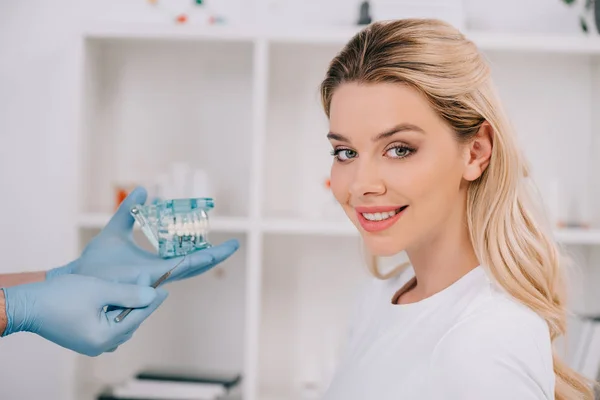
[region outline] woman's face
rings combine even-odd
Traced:
[[[451,129],[432,109],[424,96],[412,88],[405,85],[386,83],[369,85],[353,83],[346,83],[337,88],[333,96],[330,109],[330,132],[328,136],[333,148],[334,160],[331,171],[331,187],[334,195],[361,233],[368,248],[374,255],[387,256],[406,250],[416,249],[436,239],[451,221],[462,221],[466,204],[466,187],[464,178],[471,161],[469,145],[460,145]]]

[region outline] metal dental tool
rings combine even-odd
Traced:
[[[180,262],[179,262],[172,268],[160,277],[151,285],[154,288],[156,288],[161,284],[167,279],[169,278],[174,270],[185,261],[185,259],[187,255],[184,255],[184,256]],[[128,308],[124,310],[113,320],[116,322],[121,322],[132,310],[133,312],[133,308]]]

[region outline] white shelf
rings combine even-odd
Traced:
[[[356,228],[348,221],[308,221],[289,219],[267,219],[261,225],[261,230],[266,233],[277,234],[321,235],[328,236],[358,236],[359,234]]]
[[[600,37],[592,35],[588,36],[582,36],[576,35],[568,36],[533,34],[510,34],[477,32],[472,32],[467,34],[482,50],[501,50],[506,51],[552,53],[594,55],[600,55]]]
[[[357,230],[350,222],[344,221],[318,222],[320,221],[308,221],[289,219],[270,219],[265,221],[261,225],[261,230],[266,233],[286,234],[315,235],[337,237],[344,236],[353,237],[359,235]],[[600,245],[600,229],[588,229],[568,228],[566,229],[558,229],[554,232],[556,240],[563,244],[590,245]]]
[[[251,42],[257,40],[264,40],[274,43],[285,43],[333,45],[342,45],[364,27],[356,26],[324,27],[312,27],[308,29],[302,27],[270,28],[264,28],[221,26],[204,26],[165,24],[144,24],[106,23],[91,25],[83,30],[83,36],[92,39],[105,39],[194,40]],[[600,55],[600,37],[592,35],[519,34],[467,31],[466,35],[470,38],[483,50],[552,53],[569,54]]]
[[[346,220],[334,221],[326,221],[272,218],[263,220],[258,226],[260,231],[267,234],[298,235],[341,237],[358,237],[359,233],[352,223]],[[568,228],[555,230],[555,236],[558,241],[564,244],[595,245],[600,245],[600,229],[589,229]],[[246,232],[251,229],[252,223],[248,218],[234,217],[220,217],[212,217],[210,221],[211,230],[222,232]],[[109,213],[88,213],[79,215],[77,227],[85,229],[102,229],[113,215]]]
[[[558,241],[564,244],[594,245],[600,245],[600,229],[586,229],[568,228],[557,230],[555,234]]]
[[[472,31],[464,33],[483,50],[554,53],[600,55],[600,37],[596,36],[570,35],[514,34]],[[265,33],[264,36],[270,41],[276,43],[337,44],[342,45],[361,29],[357,27],[348,27],[344,28],[319,28],[312,30],[281,30]]]
[[[129,39],[166,40],[198,40],[250,42],[257,37],[251,30],[247,29],[234,28],[226,26],[202,26],[167,24],[133,23],[104,23],[102,24],[92,24],[84,29],[82,33],[84,37],[91,39],[118,39],[125,40]]]
[[[250,224],[248,218],[234,217],[222,217],[214,217],[210,219],[210,224],[211,230],[222,232],[247,232],[250,228]],[[80,215],[78,219],[78,227],[84,229],[102,229],[111,218],[112,214],[108,213],[86,213]]]

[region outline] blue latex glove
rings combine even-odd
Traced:
[[[18,332],[28,332],[36,334],[63,347],[88,356],[96,356],[108,351],[114,351],[117,347],[131,338],[133,334],[142,323],[167,298],[167,292],[160,288],[154,290],[150,285],[150,277],[142,275],[137,285],[108,282],[97,278],[77,275],[63,275],[50,280],[4,288],[6,305],[7,325],[2,337]],[[135,309],[121,323],[115,323],[114,318],[120,311],[104,312],[104,306],[134,307]]]
[[[136,188],[122,203],[115,214],[104,228],[85,248],[80,258],[65,266],[53,269],[47,272],[47,280],[68,273],[91,276],[122,283],[134,283],[141,274],[149,274],[152,283],[177,264],[184,257],[176,257],[168,259],[163,259],[156,254],[144,250],[135,243],[132,236],[132,230],[135,221],[130,213],[131,207],[136,204],[144,204],[147,197],[146,191],[142,188]],[[175,270],[166,283],[196,276],[209,270],[226,259],[238,249],[239,245],[238,241],[234,239],[206,249],[200,250],[187,255],[184,261]]]

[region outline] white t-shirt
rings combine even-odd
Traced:
[[[547,325],[542,318],[510,297],[489,278],[485,270],[480,266],[471,271],[445,290],[416,303],[401,305],[394,305],[391,300],[401,287],[415,276],[411,267],[397,277],[386,281],[375,280],[368,288],[358,311],[357,322],[352,329],[348,349],[323,399],[328,400],[538,400],[554,399],[555,376],[553,370],[551,339]]]

